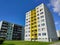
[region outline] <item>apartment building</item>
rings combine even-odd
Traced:
[[[24,38],[24,28],[20,25],[14,24],[13,32],[12,39],[13,40],[23,40]]]
[[[25,41],[42,41],[47,42],[56,41],[58,39],[57,36],[54,22],[53,17],[51,13],[47,7],[43,4],[43,3],[39,5],[32,10],[31,10],[27,12],[26,13],[25,26],[25,39],[24,37]]]
[[[23,37],[24,33],[23,30],[24,32],[24,27],[20,25],[9,23],[11,22],[1,21],[0,24],[0,37],[2,37],[6,39],[7,40],[23,40],[24,38],[23,39],[24,35]]]

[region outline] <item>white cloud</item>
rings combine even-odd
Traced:
[[[51,0],[49,4],[47,5],[52,6],[53,6],[53,11],[59,14],[60,16],[60,0]]]
[[[57,30],[60,30],[60,21],[56,21],[55,24]]]
[[[57,21],[56,20],[55,25],[60,27],[60,21]]]
[[[60,22],[55,22],[55,25],[58,25],[59,23]]]

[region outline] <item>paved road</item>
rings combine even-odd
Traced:
[[[52,45],[60,45],[60,42],[57,42],[53,44],[49,44]]]

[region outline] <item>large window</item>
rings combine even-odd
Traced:
[[[40,27],[40,25],[37,26]]]
[[[26,36],[27,38],[27,35]]]
[[[27,18],[26,20],[28,20]]]
[[[27,33],[27,31],[24,32]]]
[[[44,19],[42,19],[41,22],[44,22]]]
[[[39,16],[39,14],[36,15]]]
[[[41,16],[41,18],[44,18],[44,16]]]
[[[40,31],[40,28],[37,30]]]
[[[42,36],[46,36],[46,33],[42,33]]]
[[[44,28],[42,28],[42,31],[46,29]]]
[[[33,27],[38,27],[36,25]]]
[[[36,22],[33,23],[36,24]]]
[[[45,26],[45,23],[42,23],[41,26]]]
[[[43,9],[40,9],[41,12]]]
[[[39,33],[39,36],[41,36],[41,33]]]
[[[35,23],[30,23],[33,25]]]
[[[38,17],[37,17],[38,19],[40,18]]]
[[[37,13],[39,12],[38,10]]]
[[[39,13],[42,14],[43,14],[43,12]]]
[[[41,39],[40,37],[39,39]]]

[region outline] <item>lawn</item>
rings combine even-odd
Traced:
[[[1,45],[47,45],[52,43],[49,42],[39,42],[27,41],[6,41]]]

